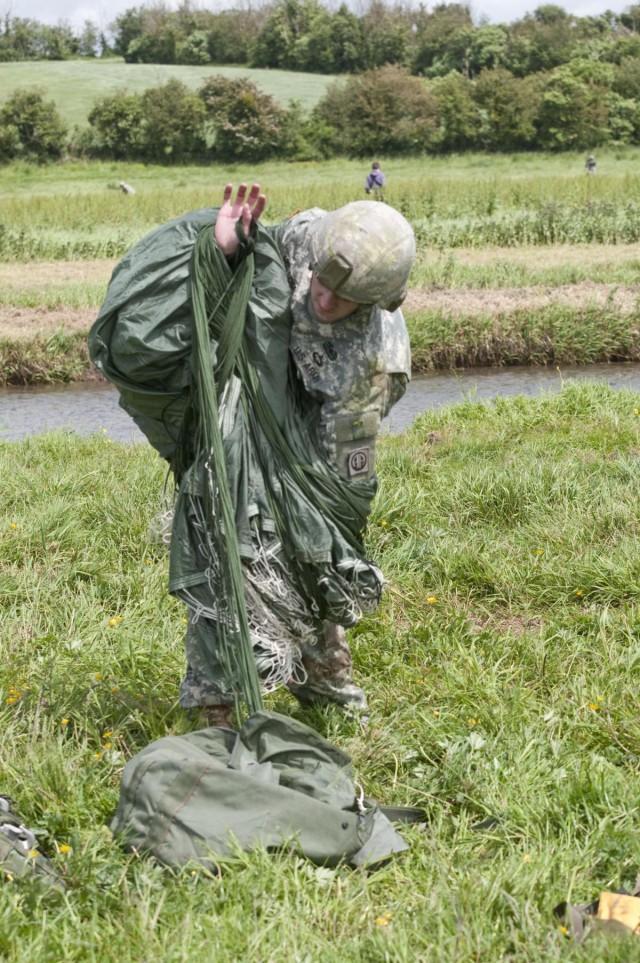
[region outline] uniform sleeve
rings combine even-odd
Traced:
[[[405,373],[401,372],[395,372],[388,375],[388,379],[387,388],[382,398],[381,411],[381,418],[386,417],[391,410],[404,395],[406,391],[409,380]]]

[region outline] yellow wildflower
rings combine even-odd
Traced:
[[[636,407],[634,409],[634,415],[637,416],[640,414],[640,409]]]
[[[382,520],[379,524],[383,527],[387,527],[388,525],[388,521],[386,520]]]
[[[536,550],[536,554],[539,556],[541,556],[544,552],[544,550],[539,548],[539,549]]]
[[[435,718],[439,718],[440,716],[440,711],[438,710],[433,710],[433,715]]]
[[[558,925],[558,929],[561,934],[562,932],[562,935],[567,936],[569,935],[569,931],[567,927],[563,925]]]
[[[67,726],[69,723],[70,719],[66,717],[62,719],[60,724],[63,726]]]
[[[524,854],[523,857],[523,861],[524,863],[529,864],[531,861],[531,856],[528,854]]]
[[[380,926],[388,926],[393,917],[390,912],[386,912],[381,915],[375,918],[375,925]]]
[[[589,703],[589,708],[593,711],[597,711],[601,709],[600,705],[596,703]]]
[[[472,727],[478,724],[478,720],[475,718],[472,717],[468,719],[468,724],[471,728]]]
[[[64,854],[65,854],[71,851],[71,847],[70,846],[66,844],[61,844],[63,845],[59,845],[58,849],[59,853]]]
[[[95,679],[97,680],[101,680],[102,678],[102,673],[96,673],[95,675]]]
[[[102,752],[98,752],[94,754],[94,757],[97,759],[102,759],[103,755],[103,753]]]
[[[110,742],[106,742],[103,744],[103,748],[104,750],[108,750],[112,748],[112,743]]]
[[[111,688],[111,692],[113,693],[117,693],[119,690],[120,689],[116,686],[112,686]]]
[[[103,732],[102,737],[104,739],[106,739],[112,736],[112,730],[107,730]]]
[[[433,605],[437,601],[437,597],[435,596],[428,596],[426,600],[428,605]]]
[[[17,697],[11,696],[5,700],[7,704],[11,705],[18,701]]]
[[[18,528],[17,524],[12,522],[12,523],[9,524],[9,528],[14,530]]]
[[[28,858],[34,859],[38,857],[40,855],[38,850],[37,849],[33,849],[28,852]]]
[[[576,590],[575,594],[577,595],[575,596],[582,597],[583,595],[583,591],[581,590]]]

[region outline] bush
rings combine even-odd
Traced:
[[[246,78],[229,80],[219,75],[214,75],[197,91],[213,131],[215,155],[221,160],[230,161],[238,160],[259,161],[281,153],[285,131],[290,140],[290,134],[286,129],[286,113],[270,96],[259,90],[257,86]]]
[[[66,144],[67,128],[59,114],[53,101],[45,101],[43,91],[18,89],[5,102],[0,109],[0,129],[4,130],[3,140],[6,159],[17,157],[42,163],[58,160],[62,155]],[[6,152],[12,150],[16,152],[8,156]],[[13,128],[13,132],[7,132],[7,128]]]
[[[7,163],[19,156],[20,152],[20,139],[17,127],[11,124],[7,124],[0,128],[0,163]]]
[[[141,96],[120,91],[109,97],[105,97],[97,102],[89,114],[88,121],[93,133],[93,138],[84,138],[88,153],[94,156],[108,157],[117,160],[130,160],[139,158],[143,155],[144,135],[144,110]]]
[[[436,126],[437,106],[434,98],[420,78],[410,76],[406,69],[388,65],[350,78],[345,82],[337,82],[330,86],[325,96],[314,111],[314,121],[323,124],[328,132],[328,147],[334,153],[346,153],[352,156],[364,156],[379,153],[416,153],[426,150],[430,144]]]
[[[143,156],[146,161],[161,163],[188,163],[203,158],[206,152],[205,124],[206,114],[204,106],[200,98],[179,81],[172,79],[165,84],[145,91],[141,98],[144,117],[143,130]]]

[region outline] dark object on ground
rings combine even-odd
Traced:
[[[25,826],[13,809],[13,802],[0,795],[0,880],[11,882],[16,878],[33,877],[54,888],[63,889],[65,884],[47,858],[39,851],[34,833]]]

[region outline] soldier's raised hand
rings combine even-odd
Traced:
[[[219,211],[214,230],[214,235],[218,246],[225,256],[232,256],[238,247],[239,241],[236,231],[236,222],[241,221],[244,231],[248,236],[252,220],[258,220],[263,212],[266,201],[265,195],[260,192],[260,184],[253,184],[247,198],[247,185],[243,183],[238,188],[235,199],[232,200],[233,186],[230,182],[225,186],[222,206]]]

